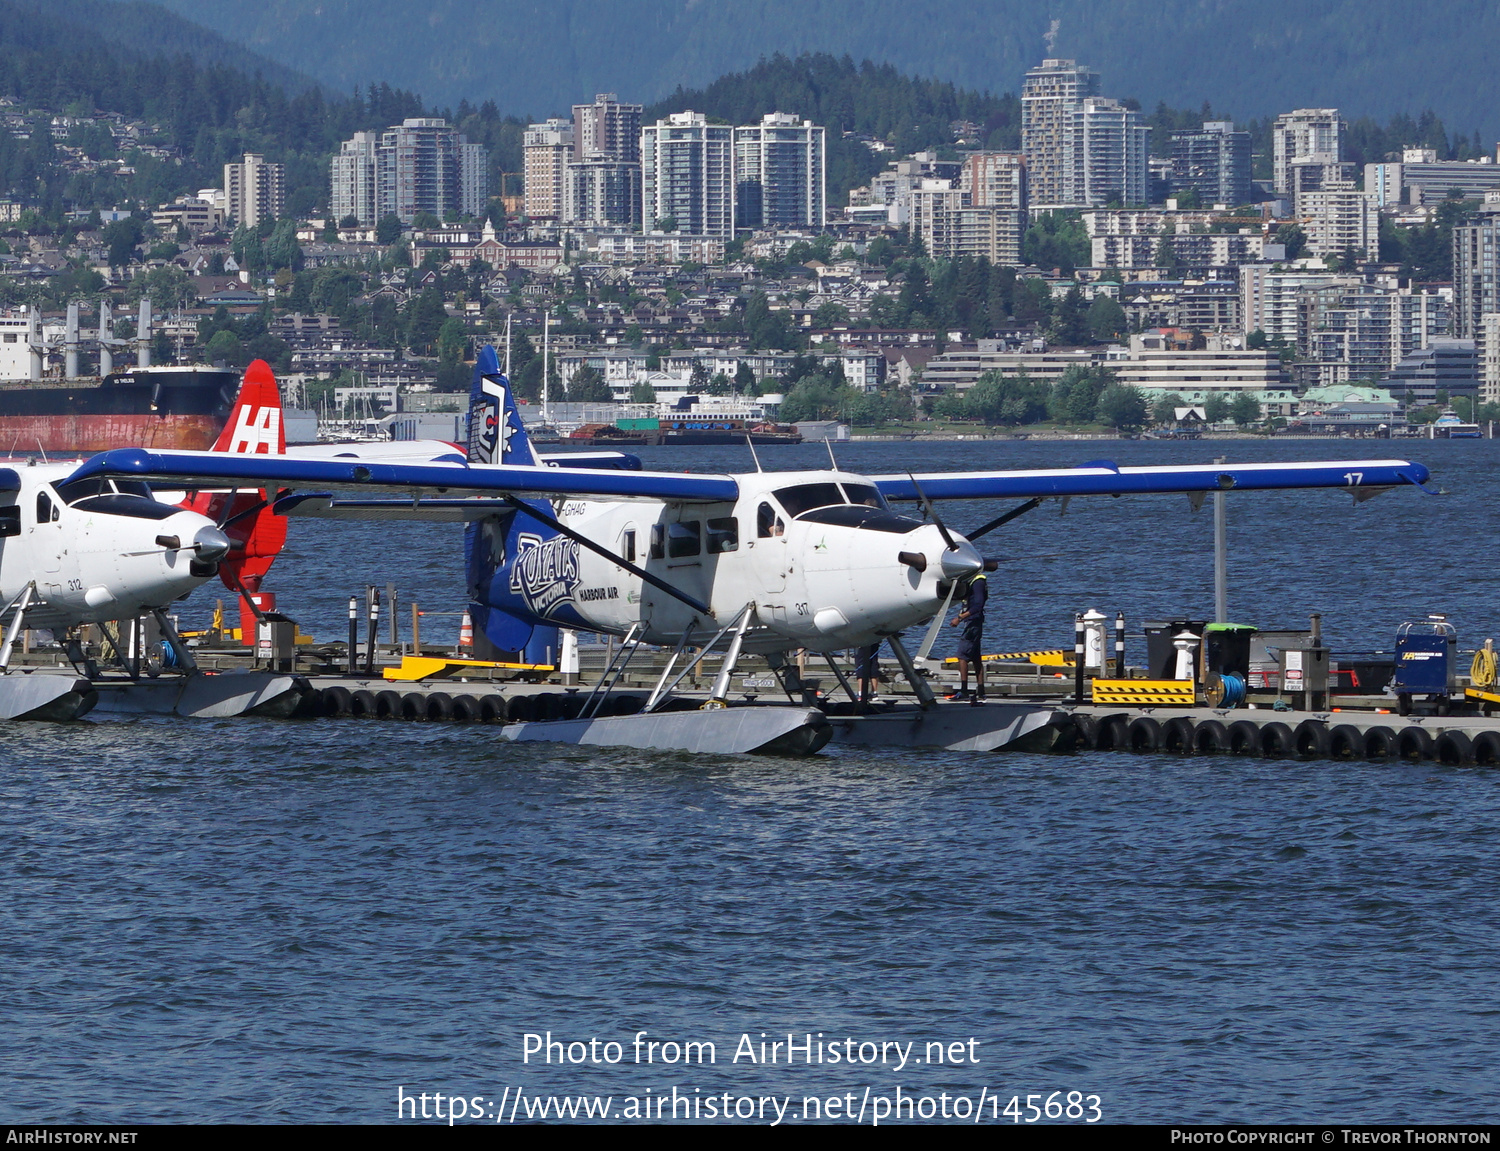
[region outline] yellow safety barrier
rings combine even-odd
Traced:
[[[416,681],[432,678],[438,678],[466,669],[495,669],[528,672],[552,673],[556,670],[554,665],[545,665],[454,659],[438,657],[419,657],[404,655],[400,667],[384,668],[382,674],[385,679],[395,681]]]
[[[1094,679],[1092,683],[1092,701],[1097,704],[1125,704],[1167,706],[1193,706],[1196,702],[1196,688],[1192,680],[1122,680]]]
[[[1500,705],[1500,695],[1495,692],[1483,690],[1471,687],[1464,690],[1466,697],[1490,704]]]
[[[1072,652],[1061,649],[1044,650],[991,654],[987,654],[982,657],[984,662],[995,662],[1006,661],[1013,662],[1026,661],[1039,666],[1066,666],[1072,663]],[[956,657],[949,657],[944,660],[945,665],[956,665],[957,661]]]

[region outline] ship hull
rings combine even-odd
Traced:
[[[211,448],[231,411],[239,383],[239,372],[224,369],[167,366],[116,372],[107,377],[41,381],[0,385],[0,451],[76,453],[99,452],[126,445],[165,450],[206,450]]]
[[[225,422],[224,416],[165,415],[58,415],[53,416],[0,416],[0,448],[7,452],[43,451],[61,453],[94,453],[125,446],[165,450],[210,450]]]

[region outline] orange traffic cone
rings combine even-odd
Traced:
[[[473,631],[471,618],[469,612],[465,611],[463,615],[460,630],[458,644],[459,651],[471,653],[473,649]]]

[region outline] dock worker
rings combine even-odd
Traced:
[[[986,576],[982,571],[970,580],[963,608],[950,623],[949,627],[965,625],[958,642],[957,659],[960,676],[959,691],[947,698],[955,700],[967,700],[975,705],[985,699],[984,672],[982,647],[988,589]],[[968,688],[970,662],[974,665],[976,692],[971,699]]]

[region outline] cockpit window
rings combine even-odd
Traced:
[[[851,504],[863,505],[875,508],[886,508],[887,504],[878,489],[872,485],[858,484],[844,482],[842,486]]]
[[[146,482],[121,479],[112,480],[106,477],[95,476],[56,485],[56,489],[63,502],[71,506],[86,498],[119,493],[149,500],[155,498]]]
[[[775,492],[775,496],[790,515],[795,517],[805,512],[816,508],[845,503],[844,495],[838,484],[829,482],[799,485],[781,489]]]
[[[882,509],[861,504],[819,508],[805,514],[801,521],[885,532],[895,534],[904,534],[922,526],[921,521]]]
[[[152,520],[165,520],[184,509],[131,494],[108,493],[84,498],[70,505],[73,509],[91,513],[124,516]]]

